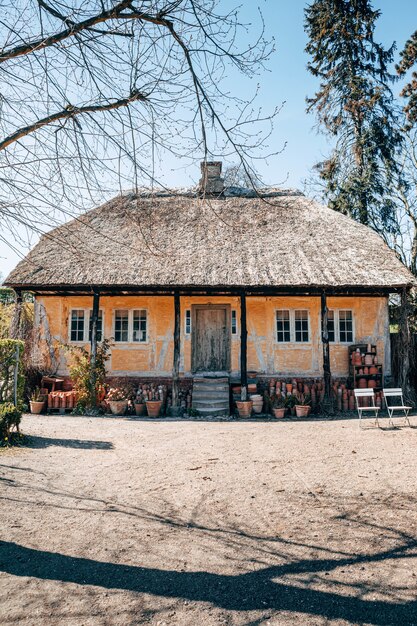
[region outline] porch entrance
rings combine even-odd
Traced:
[[[230,346],[231,342],[230,313],[230,305],[192,305],[192,372],[197,373],[224,374],[230,372]]]

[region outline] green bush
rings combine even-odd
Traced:
[[[14,402],[14,379],[17,363],[17,405],[20,406],[23,402],[24,383],[23,366],[23,358],[24,342],[20,340],[6,339],[0,339],[0,403]]]
[[[18,430],[22,415],[20,411],[11,403],[0,404],[0,443],[7,443],[9,439],[12,428]]]

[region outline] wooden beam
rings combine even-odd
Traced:
[[[327,297],[326,292],[323,291],[321,295],[321,332],[323,351],[323,366],[324,380],[325,400],[325,404],[332,410],[333,407],[331,389],[331,377],[330,354],[329,342],[328,323],[328,318]]]
[[[91,322],[91,339],[90,344],[91,348],[90,371],[91,389],[95,390],[96,384],[96,370],[97,348],[97,329],[99,313],[100,295],[98,291],[95,291],[93,297],[93,304]],[[92,406],[96,406],[96,394],[92,390],[92,395],[91,400]]]
[[[241,386],[241,398],[244,402],[247,398],[247,325],[246,296],[243,292],[240,296],[240,327],[241,335],[240,358]]]
[[[180,334],[181,322],[181,316],[180,295],[177,290],[174,294],[174,350],[173,363],[172,386],[172,406],[175,412],[179,410],[179,374],[180,360],[181,338]]]

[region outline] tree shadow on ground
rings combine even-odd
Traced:
[[[31,436],[25,436],[24,443],[25,447],[40,449],[46,448],[52,446],[91,450],[89,449],[109,450],[113,449],[113,444],[107,441],[72,439],[54,438],[39,436]]]
[[[417,623],[417,601],[399,603],[382,600],[372,600],[278,582],[278,578],[289,573],[302,573],[328,570],[338,566],[360,562],[364,563],[379,560],[399,557],[398,548],[391,551],[345,559],[306,559],[287,564],[272,566],[239,575],[223,575],[201,571],[189,572],[151,568],[98,561],[28,548],[12,542],[0,542],[0,570],[15,576],[35,577],[41,579],[96,586],[108,589],[117,589],[191,601],[211,603],[215,607],[233,611],[274,610],[320,616],[326,619],[340,619],[355,623],[365,623],[377,626],[410,625]],[[403,551],[400,558],[407,558]]]

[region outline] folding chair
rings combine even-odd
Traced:
[[[405,419],[408,423],[410,427],[409,412],[413,407],[404,405],[403,392],[401,388],[383,388],[383,394],[384,398],[389,417],[389,422],[392,426],[393,424],[394,411],[403,411]],[[388,398],[400,398],[395,402],[400,402],[398,403],[390,405],[388,402]]]
[[[361,421],[363,416],[363,412],[374,412],[375,421],[379,428],[378,414],[380,407],[375,406],[375,399],[374,390],[369,388],[365,389],[354,389],[354,393],[359,417],[359,425],[361,428]],[[371,398],[371,406],[360,406],[360,399]]]

